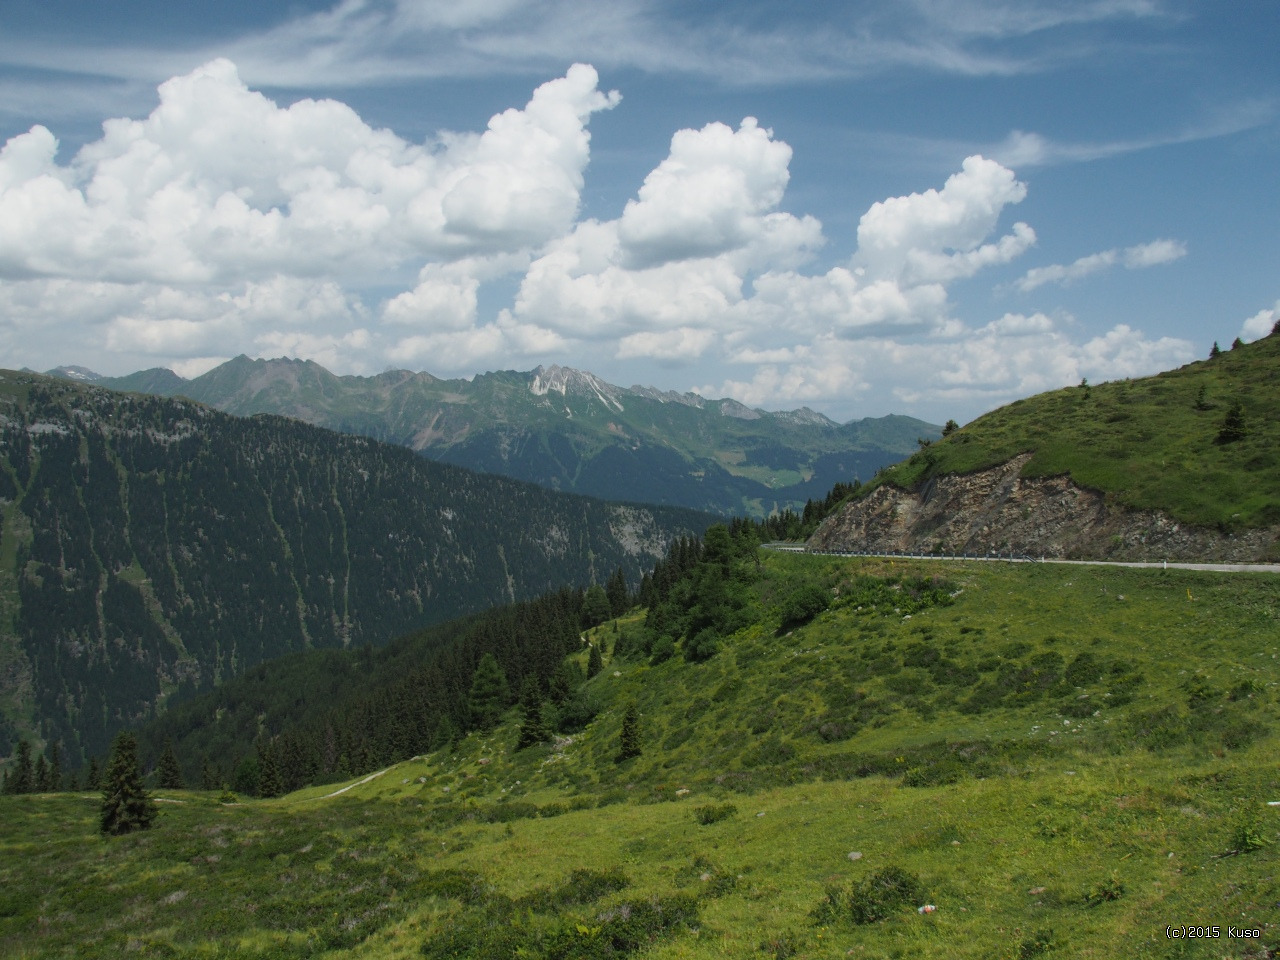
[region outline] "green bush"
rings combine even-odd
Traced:
[[[1126,888],[1114,873],[1109,877],[1091,886],[1082,897],[1083,902],[1089,906],[1096,906],[1121,899],[1126,892]]]
[[[664,635],[659,637],[653,642],[650,660],[651,664],[656,665],[660,664],[670,659],[675,654],[675,642],[670,636]]]
[[[780,609],[780,631],[785,631],[808,622],[827,609],[832,601],[829,591],[810,581],[794,591],[782,603]]]
[[[694,817],[699,824],[706,826],[729,818],[737,814],[738,810],[736,806],[732,804],[715,805],[710,804],[697,807],[694,811]]]
[[[1068,683],[1074,686],[1081,687],[1097,681],[1102,675],[1103,669],[1101,663],[1090,653],[1086,651],[1077,655],[1066,669],[1065,678]]]
[[[720,640],[714,628],[708,627],[700,631],[695,636],[684,641],[684,654],[686,661],[694,663],[704,662],[714,656],[720,650]]]
[[[1020,942],[1018,952],[1018,960],[1028,960],[1046,953],[1055,948],[1056,944],[1053,931],[1048,929],[1033,931]]]
[[[1268,845],[1270,841],[1262,834],[1255,822],[1250,821],[1239,824],[1233,833],[1231,844],[1233,850],[1243,853],[1254,852]]]
[[[874,923],[886,919],[903,908],[924,900],[924,886],[917,876],[901,868],[891,865],[843,889],[829,887],[819,905],[812,913],[817,922],[828,922],[848,919],[859,925]]]
[[[760,951],[770,955],[776,960],[789,960],[797,955],[804,945],[803,939],[793,932],[788,931],[765,938],[757,947]]]

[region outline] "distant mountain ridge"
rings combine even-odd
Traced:
[[[335,375],[315,362],[284,359],[254,360],[242,355],[190,381],[161,368],[120,377],[101,377],[81,367],[59,367],[49,374],[112,388],[169,396],[185,396],[237,415],[272,413],[409,447],[429,458],[606,499],[677,505],[727,515],[765,515],[775,509],[800,508],[807,499],[823,496],[836,482],[867,479],[916,450],[917,440],[940,437],[940,427],[913,418],[893,416],[838,423],[808,408],[776,413],[754,409],[732,399],[711,400],[697,395],[638,386],[620,388],[586,371],[555,365],[525,372],[503,371],[479,375],[471,380],[443,380],[428,374],[399,370],[368,377]]]
[[[267,659],[306,649],[377,645],[407,631],[562,587],[604,583],[619,567],[634,585],[676,537],[701,532],[714,518],[680,508],[611,504],[425,460],[406,449],[273,416],[235,417],[187,400],[122,393],[34,374],[0,371],[0,754],[18,730],[36,730],[43,741],[62,741],[66,758],[103,753],[114,732],[152,715],[171,693],[199,690]]]

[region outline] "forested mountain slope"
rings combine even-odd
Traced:
[[[810,542],[818,549],[957,551],[1010,551],[1040,555],[1125,559],[1256,560],[1280,556],[1280,336],[1272,335],[1154,377],[1079,386],[1037,395],[1000,408],[926,446],[862,488],[847,506],[830,516]]]
[[[0,378],[0,719],[5,745],[18,728],[35,729],[44,741],[59,742],[71,767],[85,753],[101,755],[115,730],[142,721],[174,690],[195,691],[269,658],[305,648],[376,645],[409,630],[569,584],[602,583],[619,568],[635,583],[676,535],[702,530],[709,518],[691,511],[609,504],[427,461],[406,449],[274,417],[237,418],[189,401],[125,394],[7,370]]]
[[[443,380],[426,373],[393,370],[373,377],[337,376],[310,360],[254,360],[242,355],[194,379],[184,381],[168,370],[150,370],[119,378],[102,378],[82,368],[63,367],[49,373],[120,389],[189,397],[235,414],[273,413],[410,447],[430,458],[607,499],[680,505],[722,514],[763,516],[775,509],[802,508],[806,500],[822,496],[837,482],[869,479],[882,467],[899,461],[915,449],[917,438],[937,438],[941,428],[910,417],[890,416],[837,423],[807,408],[783,412],[756,410],[730,399],[712,400],[693,394],[614,386],[585,371],[557,367],[487,373],[468,380]]]

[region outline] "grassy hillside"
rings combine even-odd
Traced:
[[[1280,583],[1273,577],[1041,565],[882,562],[768,554],[746,584],[745,621],[705,663],[642,654],[640,615],[598,627],[593,638],[630,649],[584,686],[603,709],[582,732],[516,751],[517,711],[495,729],[357,781],[339,795],[331,784],[272,800],[220,805],[215,794],[168,792],[155,830],[117,840],[98,837],[92,795],[0,797],[0,952],[7,956],[412,957],[656,958],[765,957],[1269,957],[1280,945],[1280,807],[1280,774],[1275,761],[1280,740]],[[641,755],[618,762],[621,723],[629,703],[640,713]],[[807,607],[795,601],[816,582],[829,592],[832,607],[801,626]],[[1170,924],[1218,924],[1218,939],[1168,939]]]
[[[1077,484],[1111,493],[1128,506],[1163,510],[1185,523],[1233,529],[1280,524],[1280,333],[1222,353],[1218,357],[1147,378],[1076,387],[1050,392],[1012,403],[978,419],[879,475],[878,481],[912,489],[938,473],[969,473],[1002,463],[1022,453],[1033,453],[1023,472],[1028,476],[1069,474]],[[1225,422],[1234,404],[1243,407],[1243,438],[1230,442],[1219,442]]]

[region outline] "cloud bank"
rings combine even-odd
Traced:
[[[689,382],[718,370],[701,389],[769,406],[804,404],[849,409],[857,399],[890,394],[901,404],[989,404],[1080,379],[1140,375],[1189,358],[1190,345],[1121,326],[1080,343],[1071,338],[1072,318],[1033,312],[973,323],[956,316],[952,287],[1013,263],[1036,244],[1028,223],[1000,224],[1028,193],[1012,169],[982,155],[969,156],[942,185],[875,202],[862,215],[850,248],[837,250],[816,217],[784,208],[793,150],[754,118],[675,131],[664,157],[613,219],[580,218],[593,115],[619,105],[619,94],[600,90],[596,70],[581,63],[536,88],[525,105],[495,114],[479,133],[441,132],[421,144],[369,126],[350,107],[332,100],[302,100],[284,107],[246,86],[232,62],[220,58],[161,84],[156,108],[145,119],[108,119],[102,137],[61,162],[56,137],[42,125],[11,139],[0,151],[0,347],[37,365],[94,358],[43,355],[71,343],[124,369],[163,364],[190,375],[236,353],[306,356],[340,372],[372,372],[393,364],[455,375],[552,360],[586,366],[647,362]],[[1163,240],[1029,271],[1017,285],[1026,292],[1119,265],[1132,269],[1176,260],[1186,248]]]

